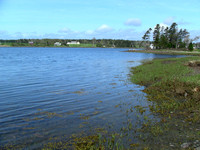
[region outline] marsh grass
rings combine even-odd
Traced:
[[[124,51],[127,52],[132,52],[147,53],[161,54],[172,55],[189,55],[196,56],[200,56],[199,50],[195,49],[197,50],[190,51],[184,50],[170,49],[160,49],[158,50],[134,50]]]
[[[199,92],[200,82],[200,75],[195,73],[193,68],[186,65],[188,61],[195,60],[199,60],[199,57],[187,57],[183,58],[158,59],[154,60],[132,69],[133,74],[131,80],[135,83],[146,86],[145,92],[148,93],[148,97],[150,101],[158,102],[156,106],[152,106],[154,110],[158,111],[165,116],[168,111],[168,113],[172,112],[179,111],[179,114],[183,114],[187,112],[197,112],[192,115],[194,120],[192,121],[197,121],[200,115],[199,114],[200,109],[198,108],[200,105],[200,99],[199,101],[200,96]]]
[[[196,61],[200,60],[200,57],[185,57],[182,58],[156,59],[146,62],[142,65],[134,68],[132,68],[132,72],[131,81],[137,84],[142,85],[146,87],[144,91],[147,95],[148,100],[152,102],[152,105],[149,105],[150,110],[155,114],[157,114],[161,117],[160,121],[155,123],[151,121],[142,125],[144,126],[138,131],[145,133],[141,138],[145,143],[148,147],[155,149],[161,148],[166,149],[181,149],[181,144],[185,142],[191,142],[189,149],[195,148],[194,140],[200,140],[200,137],[198,132],[200,128],[200,95],[199,91],[200,87],[200,74],[194,69],[200,69],[200,68],[189,67],[188,64],[189,61]]]

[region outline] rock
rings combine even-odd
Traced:
[[[191,144],[192,143],[183,143],[181,146],[181,148],[185,149],[189,147]]]
[[[200,147],[198,147],[193,150],[200,150]]]
[[[196,86],[192,91],[194,92],[198,92],[199,90]]]
[[[192,60],[194,61],[189,61],[187,65],[191,67],[193,67],[200,66],[200,61],[198,60]]]
[[[199,140],[197,140],[193,143],[196,144],[200,143],[199,142]]]
[[[175,89],[177,90],[175,90],[177,94],[184,95],[185,94],[185,90],[183,88],[179,87],[177,88]]]
[[[185,92],[184,97],[185,95],[185,99],[186,98],[188,94]]]
[[[194,67],[195,65],[195,61],[189,61],[188,64],[188,66]]]

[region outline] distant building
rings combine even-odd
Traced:
[[[60,42],[56,42],[55,44],[54,42],[54,46],[61,46],[61,43]]]
[[[73,44],[80,44],[80,42],[78,41],[70,41],[72,42],[67,42],[68,45]]]
[[[27,42],[31,45],[33,45],[35,43],[32,41]]]
[[[151,50],[155,48],[153,44],[149,44],[151,45],[149,46]]]

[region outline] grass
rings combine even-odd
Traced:
[[[189,55],[200,56],[200,53],[198,49],[191,51],[184,50],[170,49],[161,49],[157,50],[129,50],[125,52],[136,52],[149,53],[160,54],[175,55]]]
[[[96,45],[90,44],[70,44],[69,47],[88,47],[86,48],[91,47],[96,47]]]
[[[186,57],[184,58],[178,58],[160,59],[156,59],[152,61],[144,63],[143,65],[136,67],[132,69],[133,74],[131,78],[132,82],[137,84],[144,85],[147,87],[144,91],[150,95],[154,101],[158,101],[160,105],[157,106],[160,111],[162,110],[162,114],[166,114],[168,112],[176,110],[180,111],[186,109],[184,112],[188,111],[197,110],[198,113],[192,117],[198,116],[200,120],[200,102],[199,100],[200,96],[199,92],[200,86],[200,75],[195,70],[200,69],[200,67],[191,67],[187,66],[188,61],[200,60],[200,57]],[[181,101],[178,99],[182,99]]]
[[[155,124],[149,123],[150,124],[145,124],[141,131],[150,135],[145,138],[150,141],[148,146],[152,148],[153,147],[152,143],[160,143],[159,147],[163,147],[164,149],[168,149],[176,147],[178,149],[182,148],[179,146],[186,141],[191,143],[189,149],[195,148],[195,144],[193,144],[195,140],[200,140],[200,137],[198,132],[200,128],[200,93],[199,95],[200,87],[200,76],[199,72],[200,68],[198,65],[194,67],[188,67],[189,62],[194,61],[198,62],[200,59],[199,57],[186,57],[182,58],[155,59],[153,61],[145,62],[143,65],[132,68],[132,74],[131,78],[132,82],[142,85],[146,87],[144,91],[147,95],[148,100],[153,103],[149,106],[151,112],[160,116],[160,121]]]
[[[134,83],[142,85],[151,85],[153,86],[154,84],[158,85],[169,80],[178,80],[182,82],[191,83],[193,84],[194,83],[199,85],[200,87],[200,81],[198,80],[197,80],[199,76],[198,74],[189,75],[187,74],[192,74],[194,71],[194,69],[187,67],[189,66],[185,66],[189,61],[196,60],[200,60],[200,58],[198,57],[186,57],[182,58],[178,58],[160,59],[155,59],[152,61],[145,62],[143,65],[133,68],[132,72],[134,73],[134,74],[131,79]]]

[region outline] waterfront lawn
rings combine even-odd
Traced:
[[[89,48],[92,47],[96,47],[96,43],[95,45],[91,44],[70,44],[69,47],[85,47]]]

